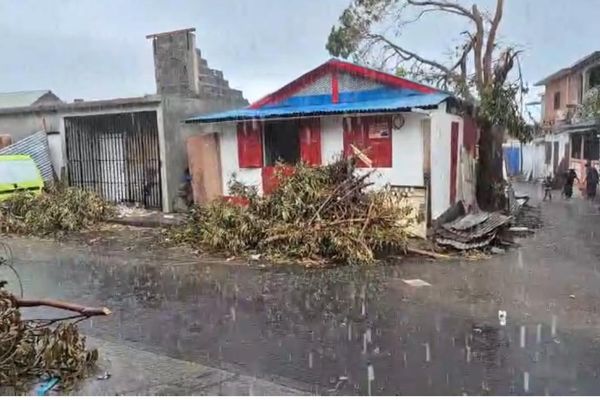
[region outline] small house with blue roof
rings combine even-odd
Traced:
[[[220,196],[228,196],[228,184],[233,177],[245,184],[256,186],[260,193],[269,193],[274,184],[274,168],[278,161],[292,165],[301,161],[310,165],[324,165],[342,156],[357,155],[359,171],[377,170],[371,176],[375,187],[387,186],[404,190],[423,190],[430,218],[435,219],[459,199],[475,205],[475,172],[477,128],[472,118],[463,116],[461,102],[451,94],[407,79],[333,58],[245,108],[193,117],[185,121],[192,134],[188,142],[188,154],[196,201],[202,202]]]

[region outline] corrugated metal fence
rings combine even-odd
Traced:
[[[40,131],[36,133],[16,142],[15,143],[4,148],[0,149],[0,155],[15,155],[22,154],[31,156],[40,170],[42,177],[45,182],[54,182],[54,176],[55,178],[50,156],[50,152],[46,132]]]

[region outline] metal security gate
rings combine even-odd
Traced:
[[[162,202],[158,129],[156,111],[140,112],[71,117],[65,118],[66,145],[68,164],[68,175],[70,185],[89,189],[95,191],[107,200],[117,203],[136,203],[148,208],[162,209]]]

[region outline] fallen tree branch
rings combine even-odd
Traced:
[[[15,299],[18,308],[27,307],[38,307],[43,306],[70,311],[71,311],[87,317],[98,316],[107,316],[112,314],[111,310],[105,307],[97,308],[84,306],[76,304],[63,302],[61,301],[49,299]]]
[[[430,257],[437,259],[444,259],[446,260],[454,258],[451,256],[439,253],[423,250],[410,247],[407,247],[406,250],[407,252]]]

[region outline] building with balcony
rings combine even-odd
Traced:
[[[600,51],[596,51],[574,63],[553,73],[535,84],[545,88],[541,103],[541,121],[544,138],[539,138],[536,143],[538,147],[543,146],[544,157],[542,157],[545,167],[537,170],[543,170],[545,174],[551,174],[559,177],[567,168],[574,168],[580,177],[585,176],[585,164],[590,161],[597,169],[600,165],[600,124],[595,113],[585,106],[600,96]]]

